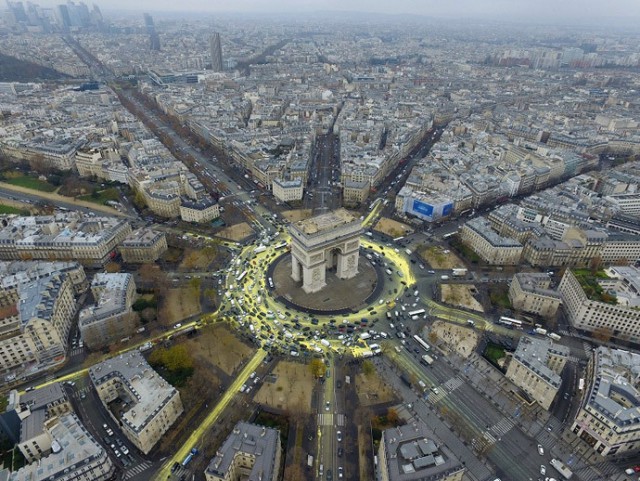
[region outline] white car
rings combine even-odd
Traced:
[[[540,465],[540,474],[544,476],[546,473],[546,469],[545,465]]]
[[[542,445],[538,443],[537,448],[539,455],[543,456],[544,454],[544,449]]]

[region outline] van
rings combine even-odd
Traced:
[[[322,477],[324,473],[324,469],[323,464],[320,464],[319,469],[319,476]]]

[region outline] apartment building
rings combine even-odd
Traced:
[[[0,261],[0,286],[2,291],[8,291],[17,287],[18,285],[29,281],[48,277],[55,273],[63,273],[67,275],[72,283],[76,295],[82,294],[88,289],[89,285],[84,269],[78,262],[54,262],[32,261]]]
[[[89,369],[90,378],[104,406],[121,428],[124,435],[144,454],[148,454],[184,411],[179,392],[152,369],[139,351],[131,351],[93,366]],[[118,417],[106,406],[118,397],[129,405]]]
[[[133,333],[136,326],[136,317],[132,309],[132,305],[135,299],[136,289],[133,275],[128,273],[99,273],[94,276],[91,287],[95,304],[79,311],[78,326],[82,339],[89,348],[95,350],[108,345]]]
[[[640,285],[640,270],[633,267],[628,267],[623,270],[618,269],[606,271],[615,276],[621,276],[614,282],[610,279],[599,279],[590,281],[590,285],[584,287],[576,275],[570,270],[566,271],[558,287],[558,291],[562,298],[564,311],[573,327],[590,332],[606,332],[610,337],[636,342],[640,342],[640,310],[633,306],[638,305],[638,289]],[[623,303],[618,301],[615,289],[621,292],[620,300],[625,299]],[[604,292],[603,285],[609,289],[606,298],[600,294]]]
[[[35,461],[12,473],[9,478],[12,481],[48,481],[52,480],[71,481],[106,481],[112,479],[115,474],[116,470],[107,452],[91,435],[81,423],[75,414],[69,413],[53,419],[45,423],[45,435],[50,441],[51,447],[47,454],[40,457]]]
[[[9,405],[6,411],[14,411],[20,420],[20,431],[15,443],[29,464],[34,463],[51,452],[53,441],[50,429],[59,422],[58,418],[72,412],[72,407],[62,387],[58,382],[36,390],[22,394],[15,390],[11,391],[9,397]]]
[[[210,198],[205,198],[195,201],[185,198],[183,198],[179,209],[181,219],[186,222],[202,223],[206,223],[218,218],[220,215],[219,204],[214,200]]]
[[[376,470],[376,479],[380,481],[420,481],[424,480],[437,481],[461,481],[466,469],[464,465],[447,446],[442,443],[435,436],[435,432],[422,422],[418,421],[410,424],[400,426],[383,431],[378,452],[378,464]]]
[[[343,204],[349,206],[354,206],[363,204],[368,197],[370,190],[370,183],[363,181],[345,181],[343,188]]]
[[[36,364],[47,365],[56,364],[64,360],[67,339],[76,310],[73,287],[69,277],[63,273],[54,273],[48,277],[37,279],[20,284],[17,287],[0,292],[0,327],[2,327],[2,336],[0,340],[0,370],[5,373],[13,372],[18,368]]]
[[[119,251],[125,263],[152,263],[159,259],[168,249],[165,233],[159,231],[155,231],[149,228],[141,228],[129,234],[122,242],[119,247]]]
[[[77,261],[87,266],[101,267],[111,259],[117,246],[131,231],[131,227],[125,220],[106,217],[86,217],[78,213],[68,213],[49,216],[5,217],[0,232],[0,260],[50,260]]]
[[[509,362],[506,377],[522,390],[543,408],[548,410],[554,399],[562,383],[561,373],[570,353],[569,348],[564,346],[553,343],[550,339],[527,336],[522,336],[514,353]]]
[[[508,295],[512,306],[516,310],[534,314],[549,319],[554,319],[562,302],[560,295],[554,290],[550,288],[551,280],[547,274],[543,273],[519,273],[515,274],[510,284]]]
[[[486,262],[493,265],[517,265],[522,255],[523,245],[519,242],[510,238],[501,236],[492,230],[489,221],[482,217],[478,217],[465,223],[460,232],[460,237],[462,242],[469,247]]]
[[[274,429],[241,421],[237,423],[205,470],[206,481],[227,481],[239,479],[270,481],[277,481],[279,477],[282,450],[279,431]]]
[[[178,217],[180,214],[180,208],[181,202],[179,194],[171,191],[167,191],[153,190],[149,191],[145,190],[144,195],[145,200],[150,210],[155,214],[162,217],[171,218]]]
[[[640,393],[637,382],[637,373],[640,368],[640,355],[625,350],[600,347],[593,351],[585,375],[585,385],[579,409],[571,428],[573,432],[602,456],[631,455],[640,451]]]
[[[279,178],[275,178],[272,182],[272,191],[275,198],[281,202],[292,202],[301,201],[303,197],[303,186],[302,179],[298,178],[290,180],[286,180]]]

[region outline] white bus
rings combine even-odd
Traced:
[[[426,351],[430,351],[431,348],[430,345],[419,336],[418,335],[414,335],[413,337],[416,342]]]
[[[282,242],[282,243],[275,245],[274,248],[275,249],[277,250],[283,248],[287,246],[287,242]]]
[[[237,281],[239,283],[245,278],[247,274],[247,270],[245,270],[238,276]]]
[[[510,327],[520,329],[522,329],[523,322],[519,320],[511,318],[505,316],[501,316],[497,323]]]
[[[409,317],[411,317],[425,314],[425,309],[417,309],[419,310],[411,311],[408,313]]]
[[[457,230],[443,235],[442,237],[443,239],[447,239],[457,234],[458,232]]]

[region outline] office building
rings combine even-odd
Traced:
[[[519,273],[514,275],[509,288],[509,299],[512,306],[515,310],[534,314],[547,319],[554,319],[562,302],[561,297],[558,292],[550,288],[551,278],[546,273]]]
[[[152,369],[139,351],[134,350],[95,365],[89,369],[90,378],[96,391],[106,410],[121,427],[123,433],[143,454],[148,454],[155,445],[170,428],[183,412],[183,408],[179,392]],[[128,406],[117,417],[108,407],[109,403],[119,398]]]
[[[640,355],[625,350],[600,347],[593,351],[584,379],[585,384],[578,412],[571,428],[573,432],[602,456],[625,455],[632,455],[640,451],[640,394],[637,383],[637,374],[640,369]]]
[[[280,432],[274,429],[239,421],[209,464],[205,471],[206,481],[233,481],[238,480],[259,481],[275,481],[279,480],[281,457],[281,450]]]
[[[216,219],[220,216],[219,206],[217,202],[210,198],[205,198],[195,201],[187,198],[183,198],[180,207],[180,219],[186,222],[203,223],[209,222]]]
[[[168,249],[165,233],[147,228],[141,228],[129,234],[122,242],[119,247],[120,253],[124,262],[129,263],[152,263],[159,259]]]
[[[302,179],[298,178],[297,179],[287,180],[277,178],[272,181],[272,191],[275,198],[281,202],[292,202],[301,201],[303,197],[303,188]]]
[[[527,336],[522,336],[514,353],[509,362],[506,377],[525,392],[529,397],[543,408],[548,410],[556,395],[562,383],[561,374],[570,352],[568,347],[553,343],[550,339]]]
[[[613,267],[606,270],[607,278],[585,278],[581,275],[576,275],[570,269],[566,271],[558,287],[559,292],[562,298],[564,311],[572,327],[593,333],[596,332],[606,336],[636,342],[640,342],[640,287],[640,269],[632,267]]]
[[[425,424],[421,422],[414,423],[400,426],[383,431],[378,451],[378,464],[376,470],[377,481],[461,481],[465,471],[465,467],[449,448],[443,444],[435,437],[435,433]]]
[[[211,63],[211,68],[213,72],[223,72],[223,60],[220,35],[217,31],[210,37]]]
[[[132,274],[126,273],[97,273],[91,284],[91,289],[95,304],[81,310],[78,319],[78,326],[82,339],[87,346],[94,350],[107,346],[134,333],[136,326],[136,317],[132,309],[132,305],[135,299],[136,291],[135,283]]]

